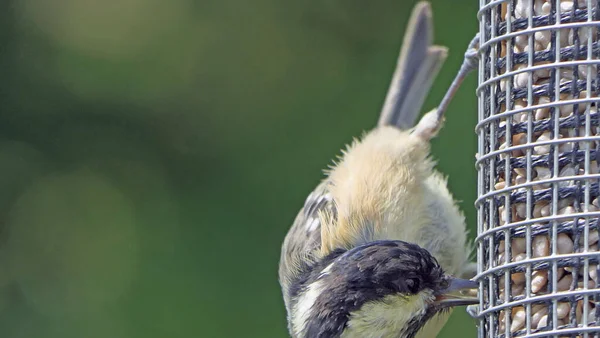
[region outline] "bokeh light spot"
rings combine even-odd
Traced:
[[[135,222],[131,202],[118,188],[102,177],[86,170],[79,170],[45,177],[29,188],[19,197],[10,214],[9,225],[8,251],[11,258],[10,267],[25,296],[36,309],[45,315],[70,316],[89,313],[110,304],[126,291],[135,275],[138,258],[138,245]]]

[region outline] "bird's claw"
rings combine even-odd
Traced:
[[[464,65],[465,71],[469,72],[470,71],[478,66],[479,58],[479,43],[480,41],[478,33],[470,42],[464,56]]]

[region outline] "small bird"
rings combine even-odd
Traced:
[[[377,127],[349,145],[337,162],[330,169],[327,176],[308,197],[284,240],[279,267],[279,279],[288,316],[288,326],[291,336],[297,338],[374,337],[435,337],[447,320],[453,306],[473,304],[479,302],[472,294],[478,283],[465,279],[475,276],[475,265],[469,261],[470,249],[467,244],[465,221],[446,185],[446,179],[434,169],[434,162],[429,155],[430,141],[442,126],[446,108],[465,77],[476,67],[478,38],[473,39],[465,55],[465,61],[438,108],[424,115],[415,126],[415,122],[429,89],[447,55],[446,48],[432,45],[431,9],[427,2],[421,2],[415,7],[406,33],[396,69],[382,109]]]

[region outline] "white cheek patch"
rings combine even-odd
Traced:
[[[294,332],[296,336],[301,336],[301,332],[303,332],[307,323],[307,321],[313,311],[313,307],[316,301],[319,296],[324,290],[323,285],[321,281],[316,281],[308,286],[305,292],[300,295],[294,307],[294,314],[293,318],[292,327]]]
[[[337,260],[327,266],[326,268],[321,271],[319,278],[321,278],[329,274],[333,266],[338,260],[339,259],[335,259]]]

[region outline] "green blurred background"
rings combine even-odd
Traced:
[[[276,276],[281,241],[307,195],[322,177],[322,171],[347,141],[374,125],[391,76],[407,20],[415,1],[390,0],[256,1],[191,0],[1,0],[0,13],[0,337],[75,337],[286,337],[285,313]],[[476,172],[474,168],[476,108],[476,76],[470,77],[449,109],[446,127],[432,147],[441,170],[450,176],[449,184],[466,213],[471,231],[475,231]],[[437,43],[449,46],[450,55],[424,107],[431,110],[440,100],[460,64],[464,50],[477,29],[477,1],[433,1]],[[442,337],[475,337],[475,324],[460,308],[443,332]]]

